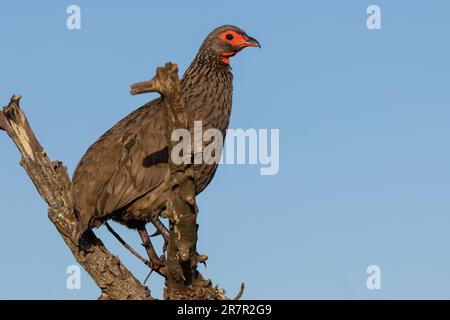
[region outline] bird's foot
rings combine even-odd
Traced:
[[[141,238],[142,242],[142,244],[146,250],[149,258],[149,265],[151,269],[159,273],[161,273],[161,268],[165,267],[165,258],[163,259],[159,258],[157,255],[152,243],[151,242],[147,232],[145,228],[145,226],[141,226],[138,228],[138,232]]]
[[[154,237],[160,235],[162,236],[164,240],[163,251],[164,255],[167,251],[167,250],[169,242],[169,236],[170,238],[169,232],[165,225],[161,222],[159,218],[158,218],[150,220],[154,226],[155,226],[156,230],[150,237]]]
[[[153,224],[156,229],[155,233],[154,233],[149,237],[154,237],[160,235],[164,238],[165,242],[168,242],[169,240],[169,232],[165,225],[161,222],[159,218],[153,218],[155,219],[151,219],[151,223]]]
[[[162,268],[167,266],[166,265],[162,255],[162,257],[156,260],[152,260],[150,263],[150,268],[154,271],[158,271]]]
[[[150,277],[153,272],[156,272],[164,277],[167,277],[167,268],[166,257],[163,255],[156,261],[151,262],[150,261],[149,266],[151,270],[147,276],[146,277],[143,283],[146,284],[146,283]]]

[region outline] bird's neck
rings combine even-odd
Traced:
[[[224,131],[228,126],[231,110],[232,88],[232,77],[231,68],[222,62],[220,58],[214,53],[207,50],[200,50],[182,78],[181,83],[184,99],[190,115],[190,128],[194,121],[202,120],[204,129],[215,128]]]
[[[197,76],[210,75],[214,77],[223,78],[227,78],[232,79],[231,67],[226,63],[224,63],[219,55],[212,50],[207,48],[202,47],[199,51],[194,59],[186,71],[182,79],[182,81],[186,78],[196,77]]]

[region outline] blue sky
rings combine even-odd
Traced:
[[[0,103],[5,106],[12,94],[23,94],[22,105],[39,139],[52,159],[62,160],[72,171],[89,145],[118,120],[153,97],[149,95],[130,96],[129,84],[152,77],[156,67],[169,60],[178,63],[182,72],[188,66],[205,36],[216,26],[231,23],[241,27],[261,42],[262,50],[247,49],[232,59],[235,82],[231,128],[280,128],[280,172],[274,176],[260,176],[258,166],[240,165],[221,165],[213,182],[199,197],[199,252],[210,257],[205,275],[234,295],[243,281],[247,286],[244,299],[387,299],[450,299],[450,149],[448,145],[450,114],[450,3],[446,1],[270,1],[246,2],[230,0],[225,3],[217,1],[153,1],[39,1],[2,1],[0,5]],[[100,291],[84,272],[81,290],[67,290],[65,269],[75,261],[46,215],[46,207],[18,162],[19,157],[14,145],[4,134],[0,134],[0,254],[0,298],[51,299],[96,299]],[[147,270],[101,228],[96,232],[140,279],[146,278]],[[82,12],[82,29],[70,31],[66,28],[66,7],[71,4],[80,5]],[[382,17],[382,30],[367,30],[366,9],[371,4],[380,5]],[[381,290],[368,290],[366,268],[374,264],[382,268]],[[135,247],[139,247],[138,234],[117,226],[117,230]],[[149,283],[154,295],[161,297],[162,280],[152,276]]]

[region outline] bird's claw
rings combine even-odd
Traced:
[[[152,234],[151,233],[150,238],[155,237],[162,234],[161,233],[159,230],[157,230]]]

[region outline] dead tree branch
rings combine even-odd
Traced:
[[[92,231],[87,232],[84,241],[90,244],[88,252],[80,249],[75,235],[77,220],[73,206],[73,201],[71,191],[71,182],[67,172],[67,168],[59,161],[51,162],[33,132],[25,115],[19,105],[20,96],[13,96],[10,102],[0,113],[0,128],[6,131],[17,147],[22,157],[20,163],[27,173],[41,196],[48,203],[48,217],[55,226],[79,264],[86,270],[102,291],[100,299],[152,299],[148,288],[142,285],[121,262],[119,258],[110,253]]]
[[[197,269],[198,263],[205,262],[208,256],[198,254],[196,246],[197,242],[197,232],[198,226],[196,222],[198,210],[195,199],[196,191],[192,161],[176,165],[169,156],[169,161],[171,176],[171,186],[168,200],[164,214],[169,220],[170,231],[167,260],[168,273],[166,277],[166,287],[164,295],[165,299],[227,299],[222,288],[213,288],[211,281],[204,279]],[[161,94],[165,113],[166,137],[169,148],[169,155],[171,155],[176,142],[170,138],[175,129],[188,129],[188,118],[181,92],[180,81],[178,77],[178,68],[176,64],[168,63],[163,67],[158,68],[156,76],[151,80],[133,84],[131,88],[131,94],[139,94],[149,92],[157,92]],[[182,155],[186,159],[192,160],[193,155]]]

